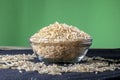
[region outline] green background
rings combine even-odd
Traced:
[[[0,46],[29,46],[29,37],[39,30],[41,28],[48,25],[53,23],[57,21],[61,23],[65,23],[71,25],[77,26],[80,29],[86,32],[92,36],[93,40],[93,45],[90,47],[95,48],[120,48],[120,0],[0,0]]]

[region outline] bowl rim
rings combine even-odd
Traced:
[[[54,39],[49,39],[49,40],[49,41],[35,41],[36,40],[33,41],[32,39],[31,41],[31,37],[29,40],[30,43],[39,44],[64,44],[77,43],[84,45],[91,45],[93,40],[92,38],[88,39],[84,39],[76,40],[72,41],[74,40],[70,40],[62,41],[63,40],[59,41],[51,41],[50,40],[52,40]]]

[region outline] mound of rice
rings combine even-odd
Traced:
[[[78,29],[77,27],[66,25],[68,24],[61,24],[57,22],[53,24],[51,24],[48,26],[41,29],[30,38],[30,41],[39,43],[40,42],[57,42],[64,41],[62,42],[67,41],[77,41],[85,39],[91,39],[90,35],[89,35],[83,31]]]

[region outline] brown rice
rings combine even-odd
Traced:
[[[13,69],[18,69],[20,73],[21,72],[22,74],[22,70],[31,71],[38,71],[38,73],[42,74],[46,73],[54,75],[61,75],[62,73],[69,72],[96,72],[94,73],[102,72],[107,70],[111,70],[112,71],[116,69],[120,69],[120,63],[117,62],[120,62],[120,60],[106,59],[99,57],[93,57],[95,58],[90,57],[86,57],[84,58],[82,63],[68,64],[61,64],[63,65],[55,64],[51,64],[47,65],[43,62],[34,63],[34,59],[36,57],[33,53],[33,55],[28,54],[28,55],[23,54],[19,54],[17,55],[1,55],[0,58],[0,69],[10,68]],[[108,62],[110,61],[111,63]],[[33,61],[31,61],[32,59]]]
[[[48,43],[53,42],[58,42],[63,41],[61,42],[66,41],[78,41],[84,39],[91,39],[90,35],[89,35],[81,30],[80,31],[77,27],[66,25],[68,24],[61,24],[57,22],[55,23],[51,25],[51,24],[48,26],[41,29],[30,38],[30,41],[33,42],[38,42],[36,43],[45,42],[50,42]]]
[[[76,61],[72,59],[74,59],[77,58],[82,55],[83,55],[86,50],[88,49],[91,44],[91,39],[90,35],[89,35],[81,30],[80,31],[77,27],[66,25],[68,24],[61,24],[57,22],[53,24],[48,26],[41,29],[30,38],[31,45],[33,49],[33,51],[39,55],[39,56],[43,58],[50,59],[47,61],[64,62],[71,62],[73,61],[71,60]],[[84,43],[84,47],[83,45]],[[86,44],[88,45],[85,45]]]

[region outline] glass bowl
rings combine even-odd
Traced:
[[[35,54],[36,53],[38,57],[38,58],[40,61],[49,62],[56,62],[71,63],[80,62],[81,60],[86,54],[88,50],[92,43],[92,39],[81,39],[83,40],[75,41],[67,41],[51,42],[47,41],[49,42],[41,42],[31,41],[30,39],[30,43],[32,48]]]

